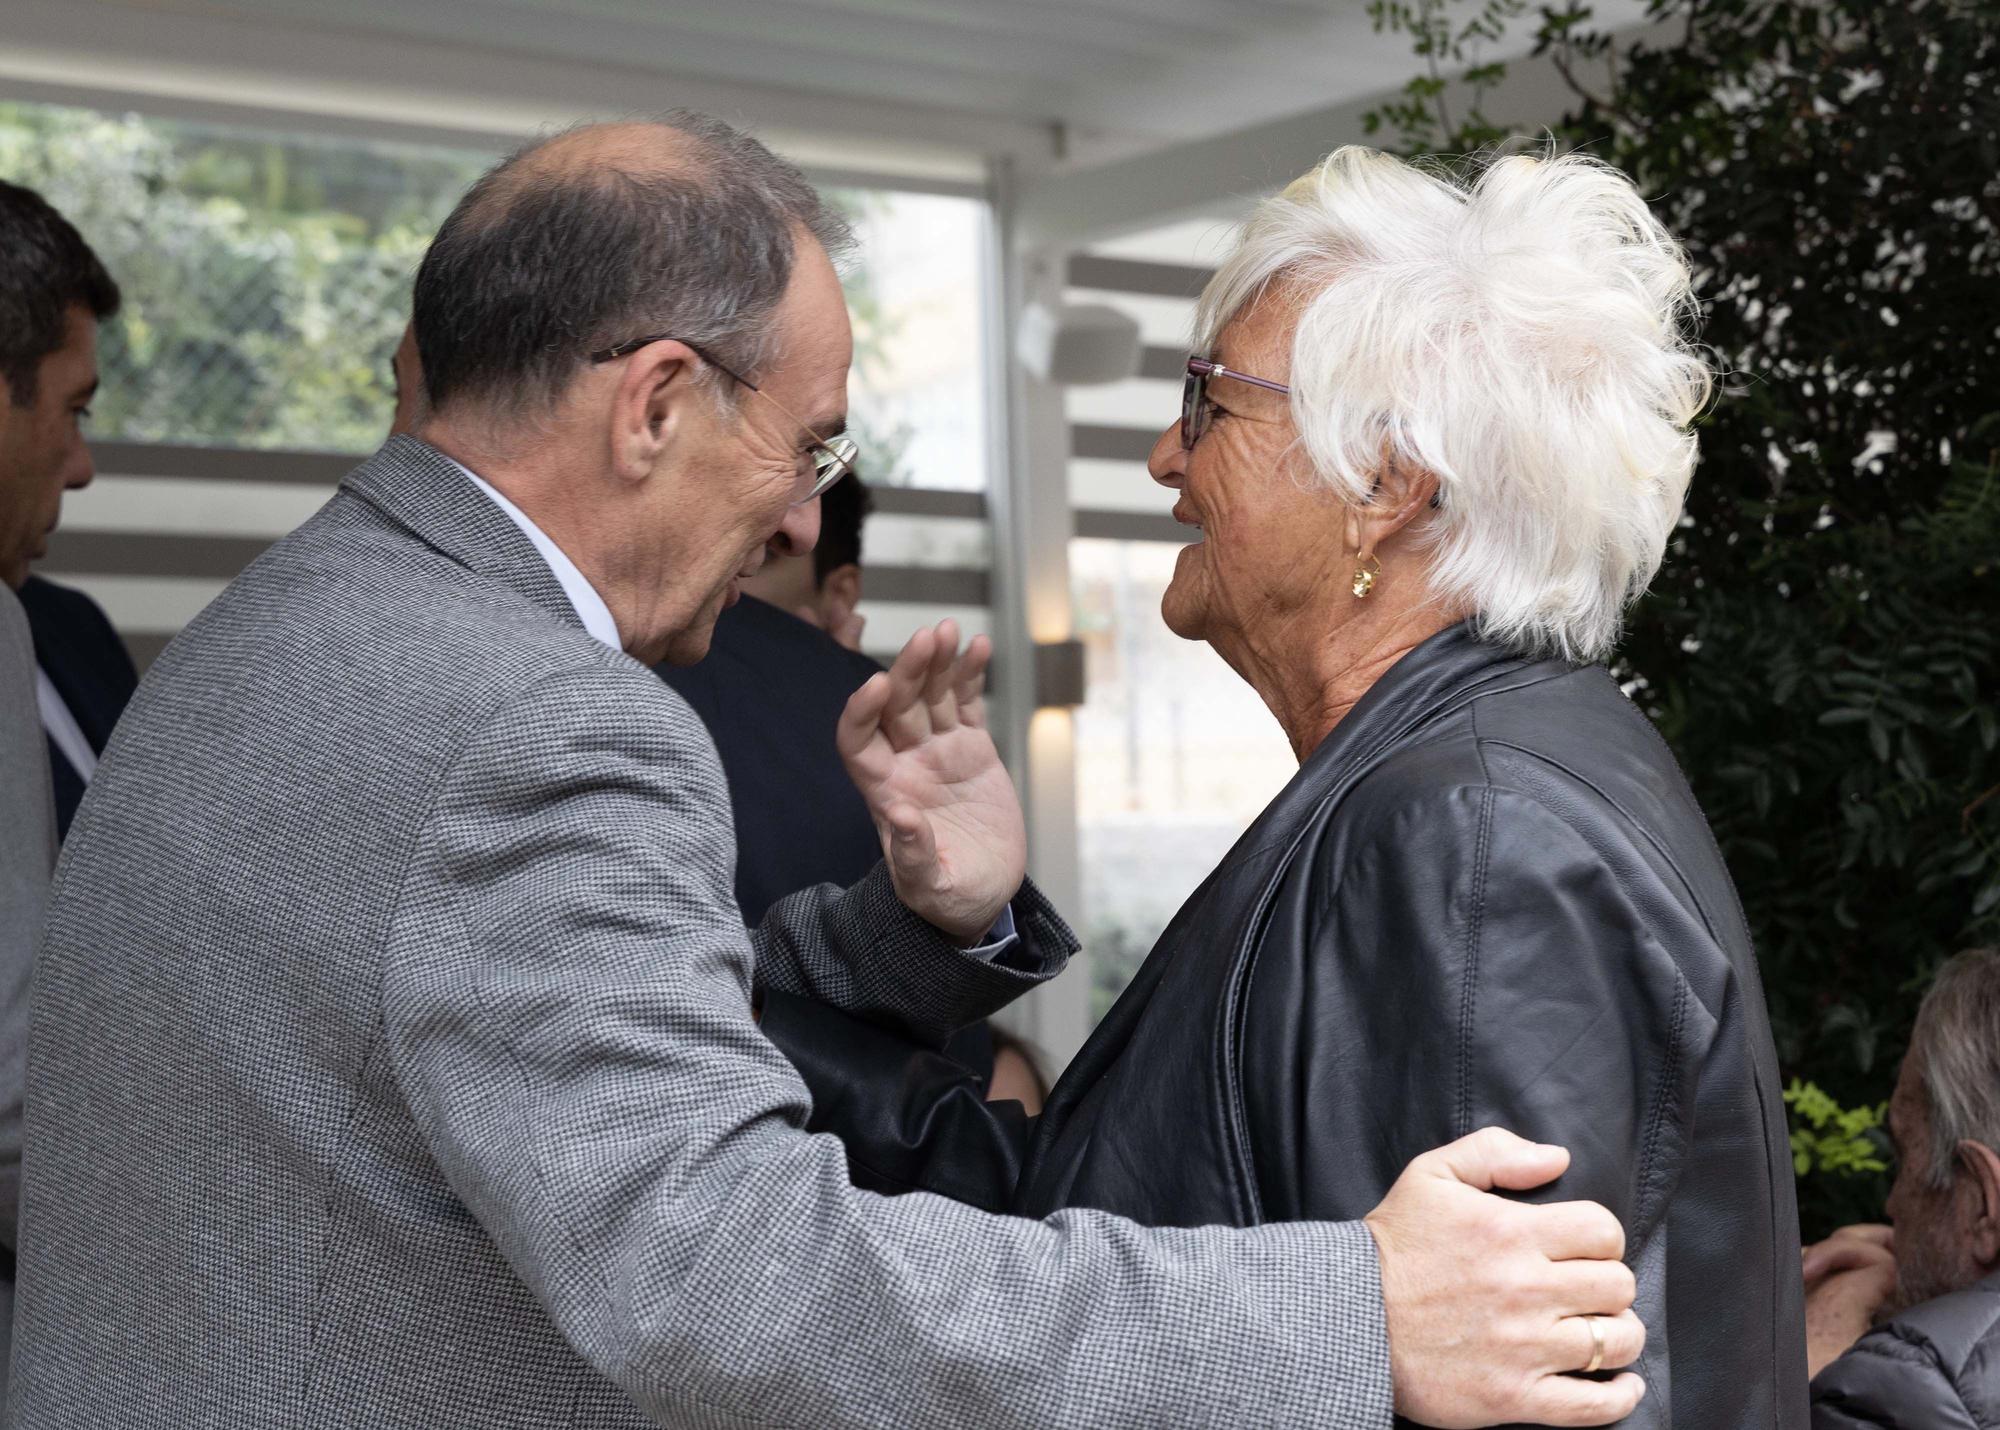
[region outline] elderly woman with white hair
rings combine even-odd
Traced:
[[[1414,1155],[1488,1123],[1570,1148],[1574,1159],[1551,1196],[1602,1201],[1622,1218],[1645,1336],[1646,1398],[1629,1424],[1801,1428],[1807,1416],[1796,1207],[1778,1071],[1755,961],[1730,877],[1671,753],[1604,668],[1626,608],[1648,585],[1680,516],[1710,377],[1685,333],[1692,285],[1684,255],[1622,174],[1582,156],[1504,158],[1458,173],[1348,147],[1259,207],[1201,301],[1180,419],[1160,436],[1149,465],[1199,539],[1182,551],[1161,612],[1177,635],[1207,642],[1259,693],[1289,736],[1301,769],[1186,904],[1034,1120],[984,1108],[953,1069],[857,1024],[833,1038],[816,1011],[767,1007],[765,1026],[816,1087],[820,1123],[846,1136],[856,1177],[884,1188],[924,1187],[1030,1216],[1081,1205],[1180,1226],[1365,1215]],[[1610,1319],[1580,1318],[1574,1369],[1596,1369]]]

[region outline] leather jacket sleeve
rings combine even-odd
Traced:
[[[1265,1215],[1275,1220],[1350,1214],[1358,1193],[1379,1196],[1414,1155],[1490,1124],[1570,1149],[1569,1171],[1529,1200],[1595,1199],[1622,1219],[1649,1341],[1641,1367],[1650,1391],[1628,1426],[1671,1425],[1671,1347],[1667,1344],[1664,1209],[1674,1182],[1695,1067],[1714,1028],[1621,882],[1588,842],[1534,798],[1488,785],[1403,793],[1364,817],[1364,835],[1314,871],[1310,896],[1275,911],[1300,923],[1268,928],[1251,999],[1250,1024],[1288,1054],[1244,1044],[1246,1113]],[[1292,936],[1306,943],[1305,958],[1271,957],[1270,941]]]
[[[809,999],[767,989],[760,1021],[761,1031],[797,1069],[813,1096],[807,1131],[835,1133],[846,1146],[850,1180],[859,1187],[891,1195],[917,1190],[929,1191],[994,1213],[1009,1211],[1034,1123],[1019,1102],[987,1102],[980,1074],[936,1050]]]

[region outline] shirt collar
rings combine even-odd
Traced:
[[[554,574],[587,632],[612,650],[622,650],[622,644],[615,620],[605,602],[576,566],[545,532],[503,494],[464,465],[445,457],[512,520],[535,547]]]

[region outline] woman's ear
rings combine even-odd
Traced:
[[[1436,506],[1441,484],[1435,474],[1410,462],[1398,461],[1393,452],[1385,448],[1384,462],[1368,505],[1348,509],[1348,540],[1351,549],[1363,557],[1372,556],[1417,517]]]
[[[1964,1229],[1969,1238],[1968,1249],[1984,1271],[1991,1271],[2000,1261],[2000,1153],[1980,1142],[1968,1139],[1958,1142],[1956,1153],[1972,1184],[1973,1204],[1969,1212],[1969,1226]]]

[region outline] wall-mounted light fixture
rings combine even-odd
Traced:
[[[1073,708],[1085,702],[1085,649],[1082,641],[1072,640],[1037,642],[1034,646],[1034,694],[1036,708]]]
[[[1105,304],[1053,304],[1038,302],[1024,308],[1016,335],[1017,359],[1038,378],[1058,386],[1100,385],[1126,380],[1138,374],[1142,353],[1141,330],[1136,318]]]

